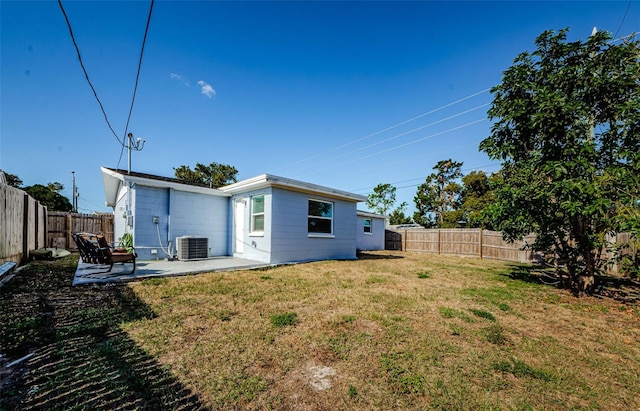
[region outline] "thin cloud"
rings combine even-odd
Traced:
[[[184,76],[179,74],[174,73],[170,73],[170,78],[182,82],[185,86],[190,87],[190,83],[188,79]]]
[[[201,87],[201,94],[205,95],[209,98],[215,97],[216,93],[214,89],[209,84],[204,81],[201,80],[196,83]]]

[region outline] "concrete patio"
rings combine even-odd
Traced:
[[[136,261],[136,270],[131,274],[132,264],[115,264],[110,272],[105,272],[109,267],[85,263],[80,260],[73,281],[73,285],[83,285],[87,284],[132,281],[141,279],[194,274],[209,272],[242,270],[266,267],[270,265],[258,261],[232,257],[216,257],[201,260],[183,261],[151,260],[147,261]]]

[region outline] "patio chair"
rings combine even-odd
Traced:
[[[109,265],[109,269],[103,272],[110,272],[115,263],[132,263],[133,266],[131,272],[126,274],[131,274],[135,272],[136,264],[136,254],[134,249],[130,253],[125,249],[116,248],[109,246],[103,236],[90,233],[73,233],[72,236],[78,247],[83,262],[91,264],[102,265]]]

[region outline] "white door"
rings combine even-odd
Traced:
[[[244,201],[236,201],[235,204],[235,214],[234,218],[235,226],[235,253],[244,253],[244,237],[245,215],[245,206]]]

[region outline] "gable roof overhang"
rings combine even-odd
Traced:
[[[230,197],[230,195],[218,189],[181,183],[174,179],[164,177],[138,173],[126,174],[116,170],[104,167],[101,167],[106,200],[106,205],[110,207],[115,207],[118,199],[118,194],[125,183],[138,184],[143,186],[161,188],[171,188],[180,191],[203,194],[222,197]]]
[[[368,199],[364,196],[340,190],[287,178],[268,174],[264,174],[253,178],[245,180],[226,186],[220,188],[220,190],[230,194],[238,194],[263,188],[272,187],[279,188],[314,195],[319,195],[330,198],[351,202],[362,202]]]

